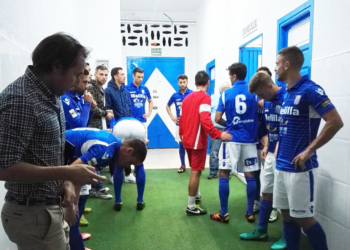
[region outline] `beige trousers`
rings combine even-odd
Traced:
[[[2,209],[1,216],[2,224],[6,233],[11,241],[18,245],[18,250],[69,250],[69,226],[64,220],[63,208],[58,205],[46,206],[26,206],[18,205],[7,202],[6,201]]]

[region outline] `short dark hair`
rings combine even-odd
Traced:
[[[136,73],[144,73],[144,70],[138,67],[133,70],[133,75],[136,75]]]
[[[270,77],[272,77],[272,74],[268,67],[264,66],[260,67],[256,70],[256,73],[262,71],[263,71],[267,72]]]
[[[285,61],[289,61],[292,67],[296,69],[300,70],[304,62],[304,56],[301,50],[296,46],[292,46],[283,49],[278,52],[278,54],[282,56]]]
[[[90,65],[87,61],[86,64],[87,66],[91,66]]]
[[[232,75],[236,74],[238,80],[244,80],[246,77],[247,72],[247,68],[245,64],[240,62],[236,63],[234,63],[228,67],[229,74]]]
[[[178,80],[182,79],[183,80],[188,80],[188,79],[187,75],[183,74],[181,74],[178,76]]]
[[[89,71],[85,69],[84,68],[83,75],[88,76],[90,75]]]
[[[142,162],[144,161],[147,155],[147,148],[145,142],[139,139],[127,139],[129,140],[125,140],[126,144],[134,149],[132,156],[133,156]]]
[[[207,72],[203,70],[198,72],[197,73],[195,76],[195,81],[196,85],[201,86],[205,86],[207,83],[209,79],[209,76]]]
[[[111,76],[113,80],[114,78],[115,77],[113,76],[118,75],[119,70],[123,70],[122,69],[121,67],[116,67],[112,69],[111,72]]]
[[[98,65],[95,70],[96,73],[98,70],[107,70],[108,72],[108,68],[104,65]]]
[[[253,76],[250,81],[248,86],[249,90],[250,93],[254,93],[261,87],[265,87],[269,85],[269,84],[273,84],[273,82],[271,78],[268,74],[265,73],[260,71],[253,75]]]
[[[32,53],[32,59],[34,68],[38,73],[42,74],[49,73],[52,71],[54,64],[58,63],[62,65],[63,70],[67,70],[76,64],[78,56],[82,55],[85,60],[90,53],[88,49],[81,45],[76,39],[69,35],[64,33],[59,32],[47,37],[40,42],[36,47]]]

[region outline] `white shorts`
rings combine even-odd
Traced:
[[[86,184],[86,185],[81,186],[80,195],[89,195],[89,190],[91,190],[91,186],[90,184]]]
[[[179,126],[174,126],[176,127],[175,130],[175,141],[177,141],[179,143],[181,140],[179,133]]]
[[[315,169],[309,171],[296,173],[292,172],[281,171],[276,169],[275,172],[274,190],[273,193],[273,207],[279,209],[290,209],[290,216],[296,218],[309,218],[314,216],[314,206],[315,180],[314,175]]]
[[[238,166],[245,172],[250,172],[259,170],[258,162],[257,157],[257,151],[256,144],[239,144],[232,142],[222,142],[219,153],[219,170],[228,170],[232,171]]]
[[[144,130],[145,133],[145,137],[147,140],[148,136],[148,124],[146,123],[142,123],[142,124],[144,127],[145,132]]]
[[[117,138],[122,139],[139,139],[145,142],[147,138],[147,128],[144,123],[142,123],[136,120],[123,120],[119,122],[113,127],[113,133]]]
[[[260,174],[261,182],[261,192],[264,193],[273,193],[274,181],[274,176],[276,165],[276,160],[274,154],[275,153],[268,152],[268,153],[264,162],[264,164],[261,170],[261,176]]]

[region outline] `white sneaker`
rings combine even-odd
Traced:
[[[107,193],[109,192],[104,189],[102,189],[98,191],[95,189],[91,189],[90,192],[90,196],[93,197],[104,199],[111,199],[114,197],[110,194]]]
[[[124,182],[129,183],[136,183],[136,179],[134,175],[132,174],[128,175],[130,176],[125,176],[124,178]]]
[[[114,185],[114,183],[113,176],[111,176],[109,181],[110,183],[110,184]]]
[[[255,200],[254,203],[253,209],[253,213],[257,213],[259,211],[260,205],[260,201]]]
[[[273,209],[270,215],[269,222],[273,222],[277,220],[278,218],[278,214],[277,210]]]

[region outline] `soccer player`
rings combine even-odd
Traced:
[[[267,133],[264,115],[264,100],[260,99],[258,102],[258,142],[257,146],[258,156],[258,160],[259,170],[254,172],[254,175],[257,189],[256,190],[256,195],[253,208],[253,212],[254,214],[258,212],[259,211],[260,203],[260,195],[261,191],[260,174],[264,163],[264,159],[261,156],[261,152],[264,148],[264,146],[267,150],[266,143],[267,137]],[[269,69],[268,68],[263,66],[264,67],[259,67],[256,72],[262,71],[265,72],[271,76],[272,75]]]
[[[300,70],[304,61],[304,57],[302,51],[297,47],[294,46],[283,49],[278,53],[275,70],[278,81],[284,81],[287,85],[287,90],[281,108],[280,134],[275,174],[273,207],[281,209],[283,218],[284,230],[284,235],[287,244],[287,248],[291,250],[299,249],[299,244],[301,227],[306,234],[313,249],[321,250],[328,249],[327,245],[326,236],[321,226],[314,218],[314,171],[318,166],[316,150],[328,142],[340,129],[343,125],[342,120],[334,106],[321,87],[308,79],[308,76],[301,76]],[[325,121],[325,125],[317,137],[321,117]]]
[[[93,128],[78,128],[71,130],[67,130],[65,134],[67,141],[74,146],[74,150],[73,159],[70,160],[70,164],[85,164],[93,166],[100,169],[106,166],[111,162],[113,162],[119,166],[123,166],[132,164],[141,165],[147,155],[147,150],[144,142],[138,139],[124,140],[118,139],[111,133],[106,131]],[[83,188],[76,186],[76,194],[75,207],[79,209],[74,209],[74,207],[65,208],[65,218],[71,227],[70,238],[70,244],[72,249],[84,249],[82,240],[80,235],[77,220],[78,222],[84,211],[87,195],[80,196],[80,190],[88,190],[87,184]]]
[[[255,93],[260,98],[264,100],[264,106],[263,106],[265,117],[266,126],[268,130],[268,141],[261,153],[261,158],[265,159],[261,174],[262,190],[262,200],[260,204],[259,215],[259,221],[258,228],[251,232],[240,234],[240,238],[243,240],[255,240],[262,241],[268,239],[267,229],[270,215],[272,210],[273,191],[274,181],[274,175],[276,164],[276,160],[275,156],[276,150],[276,145],[279,139],[280,112],[286,90],[285,86],[280,87],[275,85],[268,73],[262,72],[257,72],[252,78],[249,84],[249,89],[250,93]],[[274,250],[281,249],[286,249],[285,241],[283,237],[270,248]]]
[[[143,69],[139,68],[135,68],[133,72],[133,81],[132,83],[127,85],[126,88],[127,90],[130,94],[131,103],[132,107],[132,116],[140,121],[144,126],[147,133],[147,125],[146,127],[147,118],[151,115],[153,108],[153,101],[150,94],[149,90],[146,86],[142,85],[141,84],[143,80],[144,76],[144,72]],[[147,113],[145,111],[145,107],[146,99],[149,103],[149,109]]]
[[[221,138],[223,140],[231,140],[232,136],[227,132],[222,132],[215,128],[211,121],[210,113],[211,109],[211,101],[210,96],[205,93],[209,87],[209,75],[204,71],[199,71],[195,77],[195,82],[197,89],[189,95],[183,100],[181,112],[179,119],[179,131],[180,137],[187,152],[191,170],[188,190],[189,194],[188,199],[188,205],[186,211],[187,215],[203,215],[207,213],[207,211],[196,204],[196,199],[198,203],[201,197],[199,190],[199,183],[201,172],[204,170],[206,157],[206,152],[208,144],[208,134],[213,138],[217,139]]]
[[[90,112],[91,106],[94,101],[93,97],[87,90],[88,85],[89,81],[89,72],[84,68],[84,74],[80,76],[79,85],[71,87],[65,94],[61,96],[61,99],[66,121],[66,130],[71,129],[83,127],[87,127],[90,116]]]
[[[184,148],[179,135],[179,125],[178,125],[181,108],[183,99],[187,96],[193,91],[187,88],[188,82],[188,77],[185,75],[179,75],[178,78],[179,91],[173,94],[170,99],[166,107],[166,109],[170,117],[174,122],[176,124],[175,139],[179,144],[179,153],[181,162],[181,166],[178,170],[178,173],[182,173],[186,171],[185,160],[185,148]],[[170,106],[174,103],[175,103],[176,111],[176,116],[173,115],[171,111]]]
[[[209,163],[209,174],[206,179],[213,179],[217,177],[218,170],[219,166],[219,156],[218,158],[220,148],[222,141],[223,140],[210,138],[209,143],[210,150]],[[212,95],[211,96],[211,119],[215,127],[219,129],[220,131],[224,131],[225,129],[226,128],[216,123],[215,120],[216,112],[221,95],[225,90],[230,88],[232,86],[230,82],[228,81],[224,81],[226,82],[223,82],[218,86],[219,92]]]
[[[124,140],[133,139],[139,139],[148,145],[147,134],[145,128],[142,123],[138,120],[132,117],[125,117],[118,120],[112,131],[115,137],[120,138]],[[136,206],[137,210],[143,210],[145,206],[145,202],[143,201],[143,197],[145,186],[146,177],[144,169],[144,165],[142,164],[134,164],[135,168],[136,181],[138,197],[137,198],[137,204]],[[114,210],[120,211],[122,207],[121,193],[123,181],[123,168],[116,164],[113,177],[114,181],[115,199]]]
[[[257,134],[257,99],[255,95],[249,93],[248,87],[248,83],[244,81],[247,70],[246,65],[242,63],[235,63],[228,67],[231,82],[234,86],[224,92],[220,98],[215,120],[220,125],[225,126],[233,138],[228,142],[223,142],[219,152],[219,195],[221,207],[220,211],[210,215],[211,220],[227,223],[229,222],[228,208],[229,186],[229,181],[230,171],[238,165],[243,169],[247,184],[247,208],[245,216],[248,222],[254,222],[253,208],[256,190],[256,183],[254,174],[259,168],[257,161],[257,149],[256,144],[258,143]],[[226,116],[226,122],[222,117],[225,112]]]

